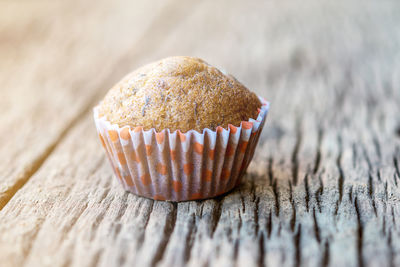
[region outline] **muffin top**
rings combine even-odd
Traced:
[[[158,132],[169,128],[171,132],[178,130],[185,132],[192,129],[202,132],[205,127],[215,130],[218,125],[227,128],[228,124],[239,126],[241,121],[257,117],[261,103],[257,96],[230,75],[226,75],[199,58],[179,56],[171,57],[146,65],[127,75],[109,91],[99,106],[99,115],[104,117],[113,124],[118,124],[119,127],[128,126],[134,127],[141,126],[146,130],[153,128]]]

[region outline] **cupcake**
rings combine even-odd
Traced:
[[[116,176],[126,190],[138,195],[158,200],[180,201],[209,198],[225,193],[238,184],[251,160],[268,111],[269,103],[250,91],[233,77],[222,72],[199,58],[187,57],[171,57],[146,65],[129,74],[113,87],[94,110],[94,118],[99,136]]]

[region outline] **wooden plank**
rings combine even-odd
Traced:
[[[0,142],[5,145],[0,147],[0,210],[41,165],[80,115],[86,112],[104,93],[107,89],[134,66],[139,66],[145,54],[158,46],[177,22],[188,14],[188,4],[182,4],[176,7],[173,1],[142,1],[129,3],[125,1],[96,1],[92,2],[62,1],[17,2],[3,1],[0,5],[0,65],[2,92],[0,103]],[[165,23],[173,7],[176,16]]]
[[[328,3],[313,1],[292,4],[273,2],[246,5],[235,1],[226,6],[209,1],[201,6],[166,38],[163,45],[150,58],[183,53],[201,56],[233,73],[256,91],[271,100],[272,108],[254,160],[242,185],[231,193],[216,199],[176,204],[149,200],[124,193],[114,178],[97,140],[89,112],[67,134],[43,165],[0,212],[0,262],[12,266],[30,265],[117,266],[205,266],[277,266],[396,266],[400,264],[400,235],[397,219],[399,215],[400,145],[398,114],[400,110],[399,64],[395,57],[400,41],[397,12],[400,7],[396,2],[388,2],[384,5],[369,3],[360,6],[357,1]],[[200,43],[192,40],[208,40]]]

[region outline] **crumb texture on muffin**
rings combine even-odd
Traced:
[[[171,132],[179,130],[183,132],[193,129],[201,132],[205,127],[215,130],[218,125],[225,128],[230,124],[237,126],[244,120],[257,117],[257,108],[261,107],[261,103],[257,96],[250,91],[233,77],[225,74],[198,58],[178,56],[180,57],[171,57],[146,65],[127,75],[109,91],[99,106],[99,115],[104,117],[113,124],[117,124],[121,127],[126,126],[136,127],[141,126],[146,130],[154,128],[158,131],[169,128]]]

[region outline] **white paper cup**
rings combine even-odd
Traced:
[[[146,131],[140,126],[132,129],[128,126],[120,127],[116,124],[112,124],[103,117],[98,116],[98,107],[94,107],[94,119],[100,139],[115,173],[125,190],[141,196],[157,200],[180,201],[211,198],[229,191],[239,183],[252,158],[269,109],[269,103],[260,97],[262,104],[256,120],[242,121],[238,127],[230,125],[225,129],[218,125],[215,131],[207,128],[201,133],[194,130],[182,133],[178,130],[174,132],[165,129],[157,133],[154,128]]]

